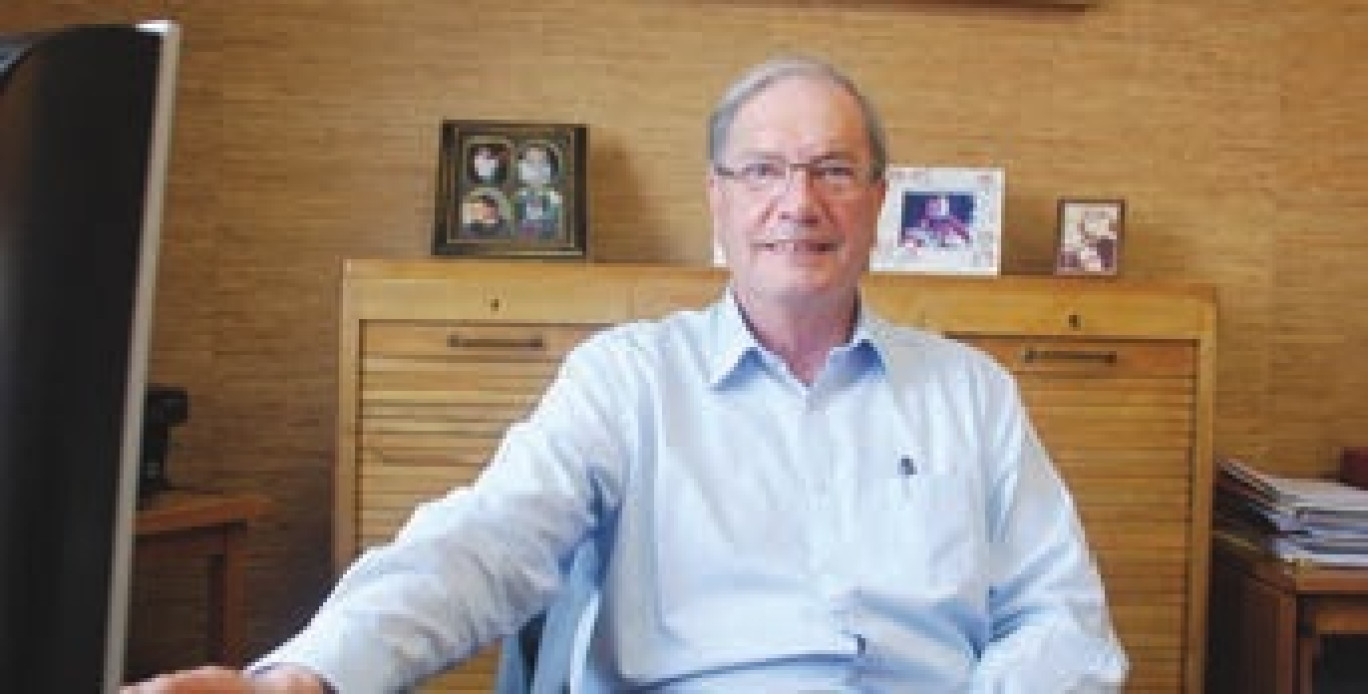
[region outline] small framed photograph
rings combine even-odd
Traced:
[[[587,211],[585,195],[585,167],[588,129],[583,125],[447,120],[441,126],[433,253],[437,255],[474,256],[584,258],[587,254]]]
[[[1061,275],[1114,276],[1119,274],[1120,250],[1125,218],[1125,202],[1121,199],[1083,199],[1065,198],[1058,201],[1058,222],[1055,273]]]
[[[1000,266],[1005,173],[998,168],[916,167],[894,166],[887,170],[888,190],[879,220],[876,244],[871,260],[871,270],[961,274],[997,275]]]

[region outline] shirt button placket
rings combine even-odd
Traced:
[[[810,492],[812,515],[808,523],[811,529],[812,567],[821,593],[828,599],[834,598],[839,588],[837,577],[834,571],[837,567],[838,509],[833,494],[831,448],[827,433],[827,427],[823,425],[821,399],[816,391],[810,391],[804,401],[802,437],[803,468]]]

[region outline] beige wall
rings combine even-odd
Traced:
[[[1015,273],[1049,272],[1055,199],[1061,196],[1124,196],[1130,216],[1122,263],[1126,277],[1214,282],[1222,303],[1217,448],[1287,472],[1326,471],[1338,446],[1368,440],[1368,275],[1358,267],[1368,261],[1368,76],[1363,70],[1368,9],[1354,0],[1108,0],[1084,12],[1008,3],[922,3],[911,0],[604,0],[597,2],[321,0],[8,0],[0,5],[0,30],[157,16],[180,19],[185,35],[152,373],[191,388],[193,421],[178,430],[171,474],[180,483],[265,491],[278,505],[255,539],[251,577],[255,644],[262,648],[301,620],[326,587],[334,397],[336,283],[342,257],[425,257],[430,246],[438,125],[443,118],[572,121],[590,125],[592,252],[597,260],[703,263],[709,252],[703,197],[702,120],[711,101],[737,69],[778,51],[805,51],[832,58],[865,84],[885,111],[896,163],[1005,166],[1008,176],[1006,270]],[[170,612],[140,619],[169,629]]]

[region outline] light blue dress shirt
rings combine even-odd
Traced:
[[[291,662],[314,668],[344,694],[394,691],[470,655],[481,646],[513,631],[557,592],[574,551],[590,542],[600,557],[598,607],[577,687],[580,691],[1042,693],[1115,691],[1124,679],[1128,664],[1110,623],[1103,589],[1070,496],[1035,435],[1010,375],[983,353],[946,338],[895,326],[863,310],[850,342],[834,351],[811,387],[795,379],[780,360],[756,343],[731,295],[709,308],[603,330],[573,351],[534,413],[512,427],[479,482],[419,508],[393,542],[358,559],[305,630],[260,663]]]

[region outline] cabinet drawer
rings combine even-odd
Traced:
[[[437,358],[514,361],[558,361],[574,346],[601,327],[592,325],[502,324],[451,321],[445,322],[368,321],[362,335],[362,355],[367,356]]]
[[[1052,374],[1109,377],[1154,377],[1158,376],[1187,377],[1196,375],[1198,358],[1195,345],[1189,341],[1142,340],[1045,339],[985,337],[958,335],[958,339],[978,347],[991,354],[1014,374]]]

